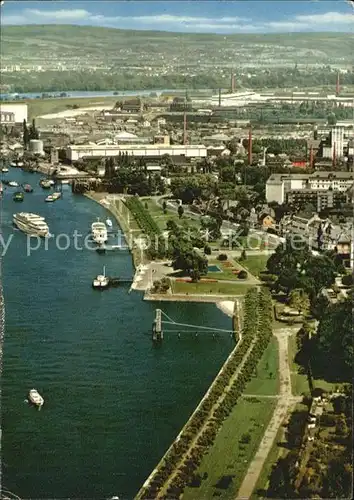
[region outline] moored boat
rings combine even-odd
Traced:
[[[108,218],[107,217],[105,224],[106,222],[106,226],[110,228],[112,228],[113,224],[111,220]]]
[[[29,401],[35,405],[40,408],[42,407],[44,403],[44,399],[43,398],[38,392],[36,389],[31,389],[33,390],[30,390],[28,395]]]
[[[101,275],[99,275],[94,279],[92,284],[93,288],[98,289],[105,289],[109,287],[109,279],[105,274],[105,266],[103,269],[103,274]]]
[[[52,202],[56,201],[56,200],[53,195],[49,195],[45,198],[45,202]]]
[[[19,192],[15,192],[13,196],[13,201],[20,202],[22,202],[24,199],[24,195],[23,193],[18,191]]]
[[[10,171],[9,170],[7,167],[3,167],[5,168],[2,168],[2,173],[6,173]]]
[[[51,181],[49,180],[43,179],[39,181],[39,185],[44,189],[50,189],[52,185]]]
[[[91,229],[92,237],[93,241],[98,244],[101,245],[107,241],[108,237],[108,235],[106,225],[98,220],[99,221],[95,222],[91,225]]]
[[[61,192],[54,192],[52,195],[55,200],[59,200],[57,199],[61,198],[62,195]]]
[[[8,184],[10,187],[17,187],[20,185],[15,181],[9,181]]]
[[[23,187],[24,191],[29,193],[33,192],[33,189],[31,185],[27,184],[26,183]]]
[[[24,232],[30,235],[44,237],[50,237],[49,228],[44,217],[38,215],[33,213],[21,212],[13,215],[13,221],[14,225]]]

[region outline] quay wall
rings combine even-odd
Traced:
[[[240,336],[236,344],[236,345],[229,355],[225,361],[223,365],[205,394],[175,439],[165,453],[157,465],[153,470],[150,475],[146,480],[141,488],[137,494],[134,500],[140,500],[146,488],[149,484],[152,479],[159,469],[165,462],[165,460],[173,446],[175,442],[178,442],[182,435],[185,429],[193,417],[200,408],[204,401],[209,395],[212,389],[217,382],[219,378],[223,373],[225,368],[237,349],[239,345],[239,340],[241,340],[241,335]],[[236,299],[235,304],[233,323],[233,326],[240,324],[238,319],[234,319],[235,315],[242,316],[242,312],[241,310],[243,303]],[[238,332],[235,331],[235,337]]]

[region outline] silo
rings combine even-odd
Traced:
[[[44,155],[43,146],[43,141],[41,140],[35,139],[31,139],[29,142],[29,151],[33,153],[33,154]]]

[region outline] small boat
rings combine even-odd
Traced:
[[[54,195],[50,195],[45,198],[45,202],[52,202],[56,201],[55,197],[52,196]]]
[[[43,398],[38,392],[36,389],[33,389],[29,391],[29,396],[28,394],[29,401],[40,408],[41,408],[44,403],[44,399]]]
[[[106,247],[102,245],[100,245],[96,248],[96,252],[102,254],[106,252]]]
[[[15,181],[11,181],[7,184],[11,187],[17,187],[20,185]]]
[[[15,162],[11,162],[10,165],[12,167],[17,167],[17,163]]]
[[[106,226],[109,226],[107,227],[112,228],[113,224],[111,220],[108,218],[107,217],[105,224],[106,222]]]
[[[99,275],[94,279],[92,284],[93,288],[98,289],[105,289],[109,287],[109,279],[105,274],[105,266],[103,269],[103,274],[101,275]]]
[[[24,164],[23,162],[18,162],[17,165],[18,167],[22,168]]]
[[[26,183],[23,187],[24,191],[29,193],[33,192],[33,189],[31,185],[27,184]]]
[[[54,192],[52,195],[52,196],[55,200],[59,200],[57,199],[61,198],[62,195],[61,192]]]
[[[21,192],[15,192],[13,196],[13,201],[20,202],[22,202],[24,199],[24,194]]]
[[[50,189],[52,185],[51,181],[44,179],[43,179],[39,181],[39,185],[44,189]]]
[[[9,172],[9,169],[5,167],[3,168],[2,169],[2,173],[6,173]]]

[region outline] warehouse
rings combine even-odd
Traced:
[[[187,159],[196,158],[205,158],[207,155],[207,148],[203,145],[167,145],[163,144],[133,145],[107,145],[88,144],[84,145],[69,145],[66,149],[66,159],[70,161],[76,161],[85,158],[97,158],[118,156],[124,154],[136,157],[160,158],[165,155],[168,155],[175,158],[183,158]]]

